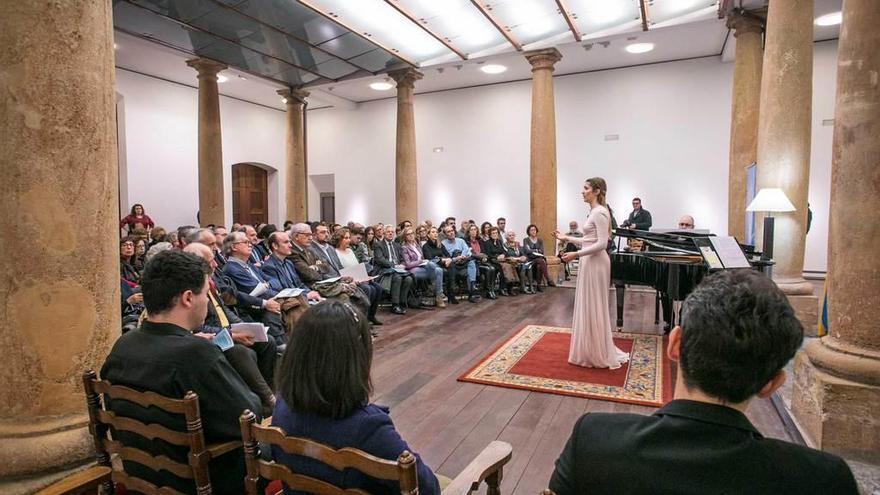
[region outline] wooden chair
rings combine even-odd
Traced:
[[[351,467],[375,479],[399,481],[401,495],[418,495],[418,483],[415,457],[408,451],[402,452],[396,461],[381,459],[354,448],[335,449],[308,439],[286,436],[281,428],[259,426],[252,411],[245,411],[240,418],[247,471],[245,486],[247,495],[260,495],[257,486],[259,479],[280,480],[295,490],[322,495],[346,495],[355,494],[368,495],[363,490],[351,489],[345,490],[318,479],[294,473],[286,466],[260,459],[259,443],[277,446],[287,453],[314,459],[340,471]],[[485,481],[488,486],[487,495],[500,495],[500,486],[504,466],[512,457],[512,447],[507,442],[493,441],[443,490],[443,495],[468,495],[479,488],[480,484]]]
[[[94,371],[89,370],[82,375],[90,419],[89,428],[94,440],[98,455],[96,467],[86,471],[98,470],[103,474],[100,482],[95,483],[91,476],[78,473],[44,489],[42,495],[85,493],[84,489],[102,484],[106,487],[105,493],[112,493],[113,483],[120,483],[129,490],[150,495],[176,495],[181,493],[169,487],[157,487],[149,482],[111,468],[111,454],[116,456],[118,460],[135,462],[156,471],[165,470],[181,478],[193,480],[198,495],[209,495],[212,491],[209,477],[208,464],[210,460],[241,447],[241,441],[232,441],[210,445],[205,444],[197,394],[191,391],[187,392],[183,399],[171,399],[152,392],[140,392],[99,379]],[[184,416],[187,432],[175,431],[157,424],[146,424],[133,418],[122,416],[105,408],[110,399],[125,400],[145,408],[152,406],[167,412]],[[118,432],[129,432],[151,440],[160,439],[170,444],[188,448],[188,463],[179,463],[165,456],[154,456],[140,449],[128,446],[108,435],[111,427]]]

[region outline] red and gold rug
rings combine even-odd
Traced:
[[[458,379],[462,381],[543,392],[657,407],[661,406],[672,399],[672,374],[663,336],[617,332],[613,333],[615,343],[622,351],[630,353],[630,361],[616,370],[578,367],[567,362],[571,332],[568,328],[535,325],[526,325],[497,349],[486,356],[475,366]]]

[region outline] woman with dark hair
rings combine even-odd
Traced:
[[[154,223],[149,216],[145,214],[143,205],[139,204],[134,204],[131,209],[130,214],[123,218],[120,222],[120,229],[127,228],[129,233],[135,228],[139,226],[147,230],[151,229],[155,226]]]
[[[419,495],[438,495],[440,491],[437,478],[400,436],[396,430],[387,409],[369,402],[372,386],[370,374],[373,347],[368,324],[363,314],[350,304],[329,300],[308,308],[291,333],[288,347],[282,359],[278,376],[278,398],[272,417],[272,425],[280,428],[289,436],[308,438],[336,449],[354,448],[383,459],[394,460],[405,450],[413,453],[416,459]],[[316,478],[344,489],[359,489],[372,494],[400,494],[400,488],[396,481],[377,480],[353,469],[340,471],[319,462],[283,452],[280,448],[272,446],[273,459],[296,473]],[[286,486],[283,493],[295,493]]]
[[[148,244],[147,249],[161,242],[165,242],[167,233],[163,227],[156,227],[151,230],[149,235],[150,241]]]
[[[490,231],[493,225],[490,222],[486,221],[481,224],[480,231],[480,238],[484,243],[490,240]]]
[[[501,284],[500,293],[504,296],[511,296],[515,295],[514,290],[519,279],[515,266],[515,262],[506,258],[506,249],[503,242],[500,237],[500,230],[495,226],[490,226],[489,231],[489,239],[483,243],[484,252],[487,256],[488,260],[495,268],[497,273],[501,274]]]
[[[135,240],[129,237],[121,238],[119,247],[120,251],[120,270],[121,278],[123,279],[133,287],[139,283],[140,275],[139,271],[135,268],[133,263],[135,255]]]
[[[351,247],[351,232],[347,227],[342,227],[331,235],[329,242],[334,248],[342,268],[353,268],[357,266],[361,263],[358,259],[356,254]],[[368,312],[367,316],[369,321],[375,325],[383,325],[376,317],[376,313],[382,293],[382,289],[379,284],[371,280],[372,281],[355,282],[360,289],[364,292],[369,300]]]
[[[477,265],[480,274],[483,278],[486,291],[486,297],[489,299],[497,299],[496,289],[497,275],[497,271],[495,267],[489,263],[488,255],[484,252],[484,242],[480,237],[476,224],[470,224],[466,232],[465,241],[471,249],[472,256]]]
[[[376,239],[376,230],[374,226],[367,226],[364,230],[363,239],[363,243],[365,246],[365,255],[366,259],[361,259],[361,262],[371,263],[374,256],[374,243]]]
[[[422,246],[422,253],[424,258],[433,262],[444,271],[445,289],[445,293],[452,304],[458,304],[458,300],[452,291],[450,281],[454,275],[450,270],[452,266],[452,257],[448,251],[439,239],[439,233],[437,227],[432,227],[428,229],[428,239]]]
[[[598,177],[586,179],[581,193],[584,202],[590,205],[587,221],[583,225],[584,236],[580,238],[563,234],[558,231],[554,231],[554,237],[561,241],[570,242],[580,247],[580,251],[563,253],[561,257],[563,262],[569,262],[580,257],[572,325],[572,333],[568,362],[577,366],[616,369],[629,360],[629,355],[616,347],[613,341],[609,311],[608,288],[610,284],[610,259],[606,250],[611,229],[609,212],[605,205],[607,188],[605,180]]]
[[[535,281],[535,286],[538,292],[543,292],[542,286],[542,282],[550,286],[556,286],[550,279],[548,272],[543,241],[537,236],[539,231],[535,224],[531,224],[527,227],[526,236],[523,240],[523,248],[529,260],[533,261],[532,276]]]

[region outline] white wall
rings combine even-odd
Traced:
[[[621,221],[629,213],[631,197],[638,196],[652,213],[655,227],[675,227],[680,214],[694,214],[697,226],[724,235],[727,224],[727,175],[733,63],[722,63],[718,57],[685,61],[559,77],[555,78],[557,129],[558,193],[558,222],[563,229],[572,218],[582,222],[586,214],[578,192],[585,177],[603,176],[609,184],[609,201]],[[529,165],[530,81],[419,95],[415,98],[420,220],[430,218],[436,222],[449,215],[481,221],[505,215],[509,225],[521,234],[529,218]],[[394,168],[395,100],[388,99],[359,105],[356,111],[325,109],[309,112],[309,172],[336,174],[336,221],[383,222],[394,221]],[[810,198],[815,220],[807,241],[806,270],[824,271],[826,264],[828,190],[830,178],[831,127],[821,127],[821,120],[833,117],[836,41],[815,44],[814,121]],[[619,134],[618,141],[604,141],[608,134]],[[431,151],[442,146],[441,154]]]
[[[123,95],[128,198],[131,203],[143,203],[147,212],[158,225],[171,228],[186,224],[195,224],[198,207],[198,94],[197,89],[118,69],[116,73],[117,92]],[[284,201],[284,139],[285,121],[283,112],[221,96],[220,103],[222,134],[226,224],[232,223],[231,165],[242,162],[256,162],[271,171],[269,177],[269,220],[278,224]]]

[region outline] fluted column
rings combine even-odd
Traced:
[[[414,83],[423,77],[423,74],[413,69],[405,69],[388,73],[397,83],[397,117],[395,187],[396,197],[396,211],[397,223],[408,219],[414,223],[418,223],[418,183],[414,113],[413,103],[414,97]]]
[[[759,115],[757,185],[759,189],[771,187],[781,188],[796,208],[792,213],[775,213],[774,279],[782,290],[789,295],[812,295],[812,285],[806,282],[802,276],[804,260],[810,160],[813,45],[813,0],[770,1],[767,21]]]
[[[310,94],[306,91],[290,89],[284,89],[276,92],[286,99],[287,112],[286,117],[285,154],[286,189],[286,220],[291,220],[298,223],[307,221],[307,174],[304,143],[305,99]]]
[[[877,189],[880,182],[880,144],[876,133],[880,126],[880,53],[877,49],[880,44],[880,3],[875,0],[845,0],[843,7],[843,20],[838,49],[837,89],[829,213],[828,284],[829,335],[808,345],[796,360],[793,413],[819,447],[838,453],[848,458],[880,464],[880,334],[878,330],[877,303],[880,296],[880,259],[876,254],[880,239],[880,217],[866,212],[880,211],[880,196]]]
[[[226,65],[204,58],[190,59],[185,63],[198,71],[199,87],[198,161],[199,193],[199,217],[201,225],[225,225],[225,204],[223,181],[221,128],[217,76],[219,72],[226,69]]]
[[[4,362],[0,369],[0,494],[29,493],[50,481],[53,471],[94,457],[94,445],[86,427],[88,420],[80,374],[87,368],[99,369],[120,331],[117,179],[112,3],[72,0],[63,2],[5,2],[0,22],[0,173],[0,297],[0,349]]]
[[[539,228],[539,235],[543,240],[545,246],[555,246],[555,241],[551,233],[557,228],[557,175],[556,152],[555,106],[552,75],[555,63],[562,58],[561,52],[554,48],[524,52],[532,68],[531,138],[530,143],[530,220]]]
[[[762,41],[763,24],[761,19],[755,16],[735,11],[728,16],[727,26],[735,31],[736,47],[733,81],[728,188],[728,235],[734,236],[741,242],[745,242],[746,172],[748,166],[757,161],[758,117],[759,111],[763,50]]]

